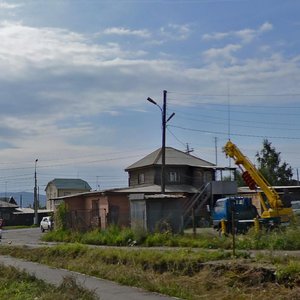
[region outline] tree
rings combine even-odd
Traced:
[[[280,158],[281,152],[276,151],[275,147],[273,147],[271,142],[266,139],[264,139],[263,143],[263,147],[261,151],[256,153],[256,157],[258,164],[258,169],[266,179],[271,185],[292,185],[292,178],[293,174],[291,166],[285,162],[281,163],[281,156]]]

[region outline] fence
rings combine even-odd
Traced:
[[[74,230],[82,231],[89,230],[97,228],[105,228],[107,223],[107,214],[105,210],[93,209],[95,210],[92,209],[88,210],[74,210],[67,212],[66,217],[66,224],[67,228]]]

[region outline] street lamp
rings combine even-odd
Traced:
[[[165,157],[166,137],[166,126],[167,122],[171,120],[171,119],[175,114],[176,113],[172,113],[168,119],[166,121],[166,108],[167,96],[167,92],[165,89],[163,92],[163,107],[157,104],[158,103],[151,98],[149,97],[148,96],[147,101],[148,101],[155,105],[161,110],[162,116],[162,158],[161,177],[161,193],[164,194],[165,192]]]
[[[34,190],[34,225],[38,225],[38,207],[37,190],[37,171],[36,173],[38,159],[36,159],[35,162],[35,170],[34,177],[35,181]]]

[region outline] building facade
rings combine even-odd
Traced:
[[[161,180],[162,176],[161,169],[161,149],[156,150],[125,169],[128,173],[128,187],[102,191],[84,192],[73,194],[64,194],[70,190],[61,190],[61,195],[48,183],[47,189],[51,194],[47,198],[54,200],[52,205],[65,201],[68,211],[68,226],[78,230],[98,227],[104,229],[111,224],[122,226],[134,226],[138,223],[145,224],[145,229],[153,231],[156,223],[164,224],[169,221],[175,231],[181,230],[189,221],[191,211],[196,215],[207,214],[206,204],[213,204],[214,199],[218,196],[236,193],[236,182],[230,182],[216,181],[215,175],[217,167],[212,163],[170,147],[166,147],[165,184],[165,195],[161,195]],[[58,197],[52,199],[54,191]],[[147,219],[138,220],[142,216]],[[142,206],[146,210],[139,210]]]
[[[54,201],[53,199],[74,194],[82,193],[90,191],[91,189],[90,185],[85,181],[81,179],[70,179],[56,178],[49,182],[46,187],[45,192],[46,190],[46,209],[54,211],[55,209]]]

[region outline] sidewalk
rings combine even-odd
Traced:
[[[99,279],[98,278],[63,269],[52,268],[48,266],[15,258],[8,256],[4,256],[0,255],[0,264],[8,266],[12,266],[18,269],[23,270],[48,283],[56,285],[60,285],[64,277],[71,276],[75,278],[77,283],[89,290],[94,290],[96,295],[103,300],[170,300],[175,298],[164,296],[154,293],[147,292],[141,289],[124,286],[118,284],[107,280]]]

